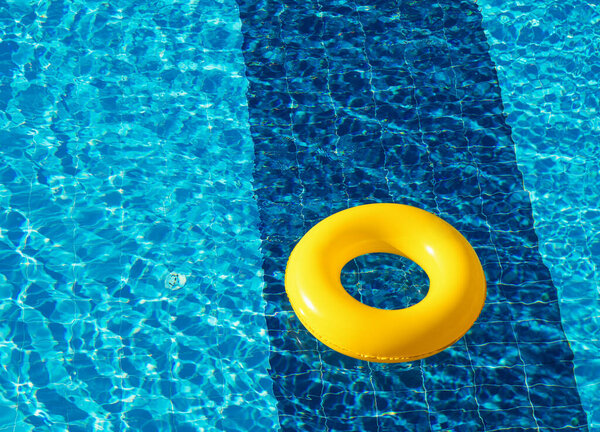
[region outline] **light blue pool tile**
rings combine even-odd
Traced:
[[[597,409],[597,384],[592,376],[598,376],[600,367],[589,358],[597,355],[597,337],[600,325],[594,318],[600,305],[600,254],[596,253],[600,223],[597,213],[600,124],[597,119],[599,110],[597,41],[600,36],[600,10],[589,2],[577,0],[567,3],[550,0],[524,5],[518,2],[491,0],[479,0],[492,58],[497,67],[508,123],[512,128],[518,163],[524,177],[525,186],[531,196],[540,248],[558,291],[563,326],[575,356],[575,371],[582,403],[587,412],[591,431],[600,431],[600,413]],[[594,374],[588,373],[595,367]]]

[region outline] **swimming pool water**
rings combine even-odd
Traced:
[[[4,4],[2,53],[8,96],[3,98],[2,167],[2,213],[0,217],[2,349],[0,430],[70,431],[271,430],[278,419],[268,373],[268,341],[265,327],[258,214],[251,183],[253,148],[248,129],[239,17],[233,3],[162,4],[60,2],[47,5]]]
[[[482,1],[481,5],[491,47],[490,53],[497,65],[506,108],[517,150],[517,159],[524,175],[525,186],[531,197],[537,234],[540,238],[540,250],[558,289],[562,323],[574,354],[574,367],[580,393],[593,430],[600,428],[600,415],[596,395],[600,393],[600,383],[597,378],[600,364],[598,353],[600,348],[598,307],[600,303],[600,283],[598,277],[600,242],[599,232],[600,218],[597,189],[600,158],[600,125],[598,121],[599,100],[597,93],[600,64],[597,49],[600,39],[600,11],[597,5],[585,2],[562,3],[548,1],[526,6],[510,2],[494,2]],[[512,56],[520,61],[508,61]]]
[[[0,357],[0,430],[13,431],[261,431],[265,430],[308,431],[591,431],[600,429],[596,401],[598,368],[597,193],[597,76],[598,6],[573,0],[528,7],[512,2],[313,1],[205,2],[6,2],[0,0]],[[285,262],[296,241],[318,220],[346,207],[371,202],[401,202],[433,211],[457,227],[474,246],[486,271],[489,293],[485,308],[473,329],[452,348],[422,361],[393,365],[366,363],[337,354],[312,338],[293,315],[282,288]],[[363,258],[349,266],[345,279],[362,282],[354,295],[383,305],[414,301],[427,286],[418,268]],[[385,277],[394,289],[387,291],[377,278]],[[417,279],[420,293],[409,285]]]

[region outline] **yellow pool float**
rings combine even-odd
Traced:
[[[285,276],[285,288],[292,306],[303,325],[318,339],[331,348],[351,357],[370,361],[387,363],[411,361],[427,357],[442,351],[456,342],[470,329],[482,310],[486,295],[486,281],[480,261],[468,241],[453,227],[435,215],[411,206],[385,203],[364,205],[344,210],[324,219],[307,232],[294,248],[288,261]],[[341,284],[340,277],[343,265],[360,255],[379,252],[395,254],[411,259],[427,273],[430,283],[428,293],[422,301],[408,308],[393,310],[378,309],[364,304],[352,297]]]

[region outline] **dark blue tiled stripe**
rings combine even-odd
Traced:
[[[358,430],[445,430],[478,431],[500,429],[522,431],[561,429],[588,430],[573,379],[572,354],[561,328],[555,289],[539,255],[528,196],[523,189],[509,130],[504,121],[500,92],[481,26],[481,18],[474,3],[446,1],[436,4],[417,2],[251,2],[238,0],[242,20],[249,91],[250,122],[255,145],[255,187],[261,212],[268,323],[271,345],[271,364],[282,429],[291,431]],[[353,205],[389,201],[411,204],[439,214],[463,232],[476,249],[487,274],[490,295],[481,317],[467,336],[450,349],[423,361],[397,365],[369,364],[336,354],[309,336],[292,313],[284,293],[283,276],[287,258],[296,241],[315,223],[332,213]]]

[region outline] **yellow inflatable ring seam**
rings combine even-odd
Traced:
[[[340,346],[326,339],[305,322],[301,319],[302,324],[307,328],[311,334],[328,346],[336,351],[343,353],[351,353],[352,357],[369,361],[370,360],[377,360],[381,362],[395,362],[412,361],[431,356],[447,348],[460,339],[460,337],[451,343],[439,350],[435,350],[428,353],[424,353],[423,355],[411,357],[392,357],[372,356],[357,352],[352,351],[350,348]]]
[[[289,258],[285,275],[285,288],[292,307],[302,323],[316,338],[337,351],[355,358],[384,362],[412,361],[438,353],[458,341],[469,329],[477,318],[485,302],[486,286],[484,273],[476,254],[466,239],[453,227],[438,217],[418,208],[397,204],[368,204],[341,211],[323,220],[308,231],[295,247]],[[400,255],[411,259],[427,273],[430,281],[429,291],[422,301],[405,309],[387,310],[370,307],[351,297],[340,282],[341,270],[346,263],[357,256],[376,252],[384,252]]]

